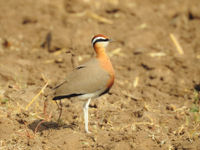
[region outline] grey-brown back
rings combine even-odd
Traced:
[[[82,95],[92,93],[94,93],[98,91],[103,92],[107,90],[107,84],[110,78],[109,73],[102,69],[101,66],[96,58],[93,58],[88,62],[78,67],[70,73],[67,75],[66,80],[55,88],[55,97],[52,99],[56,100],[59,99],[63,97],[70,97]]]

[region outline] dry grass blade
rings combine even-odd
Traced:
[[[88,15],[94,19],[104,23],[110,24],[114,24],[112,23],[114,22],[104,17],[100,16],[93,12],[89,11],[88,10],[87,15]]]
[[[44,89],[47,87],[48,83],[48,81],[44,86],[39,92],[36,96],[35,94],[35,96],[31,101],[26,107],[25,110],[29,110],[28,109],[35,100],[39,97],[42,92],[43,94]]]
[[[38,123],[34,131],[34,134],[36,134],[38,130],[42,123],[46,122],[46,120],[42,120],[42,121]]]
[[[45,60],[44,63],[47,64],[54,63],[56,61],[53,59],[49,60]]]
[[[121,52],[121,48],[117,48],[113,50],[109,53],[108,52],[109,57],[111,57],[115,55],[124,56],[126,55]]]
[[[52,54],[56,56],[57,56],[67,52],[67,49],[65,48],[63,48],[58,51],[56,51]]]
[[[52,110],[48,116],[47,111],[47,107],[48,103],[47,98],[44,102],[43,113],[45,116],[45,118],[37,124],[37,125],[34,131],[34,134],[36,134],[39,128],[43,123],[48,122],[51,120],[52,114]]]
[[[114,5],[118,5],[119,4],[119,0],[108,0],[108,2]]]
[[[158,53],[150,53],[148,54],[152,57],[159,57],[166,56],[166,53],[160,52],[156,52]]]
[[[23,122],[25,126],[26,135],[29,139],[33,139],[34,137],[34,135],[31,135],[29,131],[28,130],[28,124],[25,122]]]
[[[145,23],[143,23],[137,27],[140,29],[144,29],[147,28],[147,24]]]
[[[40,121],[37,125],[34,131],[34,134],[36,134],[38,130],[41,125],[42,124],[46,122],[49,122],[50,121],[52,116],[52,112],[50,112],[50,114],[48,116],[46,115],[44,120]]]
[[[73,14],[72,16],[81,17],[85,16],[86,15],[100,22],[109,24],[113,24],[113,21],[101,16],[96,14],[96,13],[89,11],[84,11],[82,12]]]
[[[139,81],[139,77],[137,76],[134,81],[133,83],[133,87],[137,87]]]
[[[176,47],[176,48],[179,53],[179,54],[183,55],[184,53],[184,52],[180,44],[177,39],[174,35],[175,34],[170,33],[170,37],[172,41]]]

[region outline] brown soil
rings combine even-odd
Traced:
[[[200,6],[199,0],[106,0],[99,1],[85,0],[39,0],[0,0],[0,108],[0,149],[31,149],[35,150],[44,149],[100,149],[113,149],[120,150],[124,149],[149,150],[165,149],[186,150],[193,150],[200,149],[200,113],[199,109],[200,73]],[[85,134],[84,129],[82,103],[76,99],[63,101],[63,113],[60,122],[57,122],[59,112],[55,103],[48,98],[45,115],[43,111],[44,100],[54,86],[64,80],[67,73],[71,71],[73,67],[92,57],[94,53],[90,41],[93,36],[99,33],[104,34],[117,41],[110,44],[108,48],[108,53],[115,69],[116,75],[115,83],[109,94],[92,101],[89,110],[89,128],[93,134]],[[45,43],[47,34],[51,33],[51,44],[49,49]],[[176,41],[181,46],[183,53],[176,47]],[[36,129],[37,125],[43,120],[42,124]],[[45,87],[45,93],[40,90]],[[48,87],[44,86],[48,81]],[[175,41],[171,40],[174,35]],[[32,105],[28,104],[33,100]]]

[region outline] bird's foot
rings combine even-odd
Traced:
[[[86,130],[84,131],[88,134],[90,134],[92,133],[88,130]]]

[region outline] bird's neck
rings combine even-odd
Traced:
[[[106,55],[106,51],[104,47],[94,47],[96,53],[96,57],[99,58],[108,58],[107,53]]]
[[[99,61],[102,67],[103,68],[108,72],[111,77],[111,81],[110,79],[109,83],[108,87],[111,87],[114,81],[114,70],[112,66],[111,62],[105,51],[105,48],[103,47],[94,47],[94,48],[96,52],[96,57]]]
[[[107,61],[110,62],[110,60],[106,53],[106,49],[103,47],[94,46],[94,49],[96,53],[96,58],[102,61],[107,62]]]

